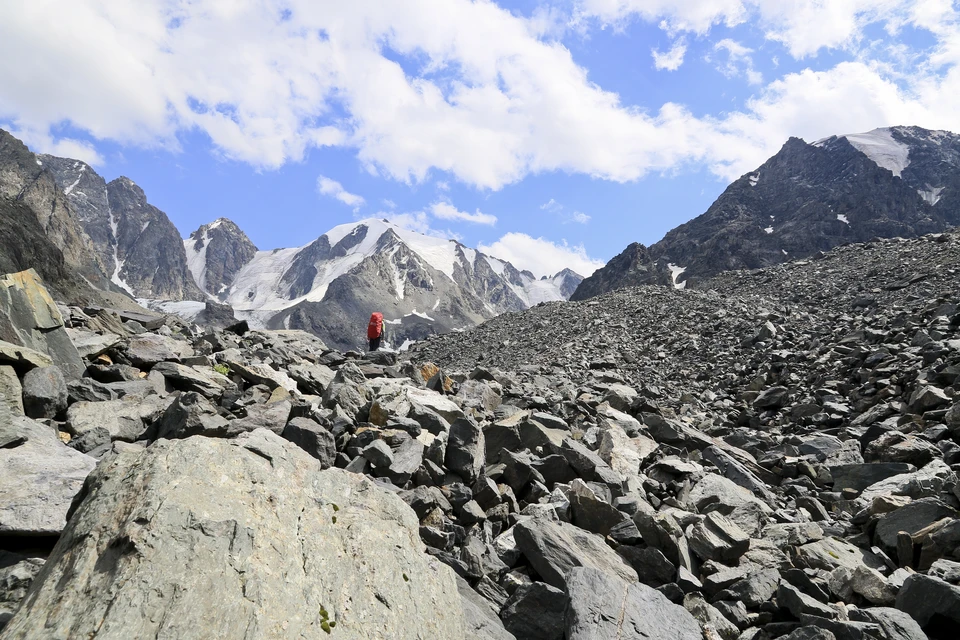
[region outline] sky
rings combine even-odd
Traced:
[[[222,215],[235,221],[261,250],[304,245],[336,225],[372,216],[427,233],[452,237],[542,276],[569,266],[585,276],[635,241],[650,245],[674,227],[703,213],[732,180],[758,167],[793,135],[808,140],[905,124],[960,132],[960,4],[945,0],[402,0],[331,2],[323,0],[12,0],[4,4],[0,41],[0,124],[38,152],[83,159],[109,180],[124,174],[144,188],[150,202],[166,212],[184,235]]]

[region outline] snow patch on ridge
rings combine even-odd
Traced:
[[[848,218],[843,214],[837,214],[837,220],[838,220],[848,225],[850,224],[850,222]]]
[[[678,282],[678,278],[686,271],[686,267],[679,266],[672,263],[668,263],[668,268],[671,273],[672,283],[675,289],[685,289],[686,281]]]
[[[207,230],[204,230],[203,237],[199,240],[203,243],[200,249],[195,248],[197,240],[193,238],[184,239],[184,245],[187,258],[187,267],[192,276],[194,281],[202,291],[206,291],[206,286],[205,281],[207,269],[206,255],[210,239]]]
[[[941,194],[945,187],[933,187],[927,184],[927,190],[918,190],[918,193],[924,201],[931,205],[936,205],[941,198]]]
[[[893,139],[890,128],[879,128],[869,132],[857,134],[850,134],[843,136],[857,149],[863,153],[880,167],[890,170],[894,176],[901,177],[902,171],[909,166],[909,146]]]

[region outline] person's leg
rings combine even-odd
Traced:
[[[370,340],[370,351],[376,351],[378,350],[380,345],[381,339],[382,338],[378,337]]]

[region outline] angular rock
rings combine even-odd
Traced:
[[[563,640],[565,627],[564,616],[568,602],[568,595],[562,590],[541,582],[534,582],[519,587],[505,604],[501,612],[504,628],[518,638],[537,640]]]
[[[202,435],[210,437],[226,437],[229,429],[229,422],[217,413],[216,409],[205,397],[195,392],[187,392],[179,395],[167,409],[157,423],[155,438],[187,438],[194,435]]]
[[[518,523],[514,528],[514,537],[520,550],[529,563],[547,583],[560,589],[565,588],[568,572],[575,567],[593,567],[634,583],[637,579],[637,574],[624,560],[605,544],[601,538],[567,523],[535,519]]]
[[[896,598],[896,608],[907,613],[931,636],[932,628],[943,631],[960,629],[960,587],[949,584],[937,578],[921,574],[914,574],[906,579]]]
[[[567,590],[570,600],[566,615],[566,640],[619,640],[629,638],[670,638],[674,640],[702,640],[703,636],[700,626],[691,614],[683,608],[672,603],[657,591],[641,583],[633,582],[592,567],[578,567],[571,570],[567,578]]]
[[[64,445],[59,439],[55,430],[26,418],[15,418],[13,424],[21,444],[11,447],[0,448],[0,535],[59,535],[66,523],[66,517],[72,501],[83,485],[84,480],[96,465],[96,460]]]
[[[57,366],[30,369],[23,377],[23,402],[24,412],[28,417],[40,419],[45,418],[54,418],[67,409],[68,393],[66,382],[62,372]]]
[[[285,439],[295,444],[319,461],[324,469],[332,467],[336,456],[335,440],[332,433],[316,422],[307,418],[293,417],[286,425],[281,435]]]
[[[876,535],[880,542],[888,548],[893,549],[897,548],[897,537],[899,532],[903,531],[912,534],[943,518],[956,518],[960,515],[957,511],[935,498],[923,498],[914,501],[883,516],[877,524]]]
[[[749,536],[740,529],[737,525],[718,513],[712,511],[702,520],[695,524],[688,541],[691,550],[704,560],[714,560],[729,564],[735,561],[749,549],[750,543]]]
[[[485,447],[483,431],[474,421],[467,418],[458,418],[451,424],[449,438],[446,450],[445,463],[449,470],[460,475],[467,484],[473,484],[479,476],[485,462]]]
[[[452,571],[423,555],[414,514],[396,497],[375,489],[369,480],[335,469],[321,470],[318,463],[294,445],[263,429],[232,440],[201,438],[158,442],[146,449],[123,450],[104,461],[87,487],[87,492],[41,578],[4,633],[10,638],[71,637],[126,638],[165,635],[181,637],[319,637],[322,629],[346,638],[460,638],[464,631],[462,606]],[[55,605],[59,614],[53,619],[48,614]]]

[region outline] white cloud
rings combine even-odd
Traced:
[[[101,140],[177,150],[178,136],[195,131],[207,135],[220,155],[268,168],[303,159],[310,147],[333,146],[354,150],[362,164],[378,175],[418,183],[437,170],[479,188],[497,189],[535,173],[561,171],[626,182],[688,164],[705,164],[725,178],[753,169],[792,134],[811,139],[834,133],[904,123],[959,130],[960,39],[956,10],[948,0],[684,0],[581,0],[572,19],[547,10],[528,20],[490,2],[434,0],[350,4],[315,0],[285,0],[286,20],[269,0],[207,4],[160,0],[120,3],[107,0],[51,0],[11,4],[0,22],[0,58],[19,62],[0,66],[0,120],[57,150],[60,143],[96,162],[96,150],[57,135],[65,123]],[[561,25],[590,18],[611,23],[637,17],[662,26],[676,43],[688,33],[706,36],[715,25],[734,26],[748,21],[769,40],[782,43],[793,57],[811,56],[824,48],[855,48],[869,25],[880,25],[893,32],[911,27],[933,35],[935,46],[906,74],[866,60],[789,74],[760,89],[742,111],[698,116],[682,105],[670,103],[643,109],[598,86],[556,37]],[[762,81],[755,68],[740,66],[748,81]]]
[[[714,45],[714,52],[718,53],[722,59],[718,61],[717,69],[727,77],[733,77],[744,76],[750,84],[759,84],[762,80],[762,74],[755,70],[752,57],[753,50],[732,39],[727,38],[719,41]]]
[[[454,220],[467,222],[484,225],[495,225],[497,221],[497,217],[493,215],[482,213],[479,209],[473,214],[459,210],[451,204],[443,201],[430,204],[429,210],[432,215],[437,218],[447,220]]]
[[[560,212],[564,207],[554,199],[552,197],[549,201],[540,206],[540,209],[553,213]]]
[[[389,199],[382,199],[381,201],[384,206],[391,210],[391,211],[396,209],[397,205],[396,204],[393,200]]]
[[[437,190],[447,192],[445,191],[449,191],[450,187],[448,182],[446,181],[437,181],[435,187],[436,185]]]
[[[66,137],[56,139],[46,131],[41,131],[11,127],[10,133],[19,139],[35,153],[44,153],[72,159],[81,160],[92,166],[101,166],[104,162],[103,156],[89,142]]]
[[[654,67],[658,70],[663,70],[676,71],[682,65],[687,49],[684,39],[678,39],[668,51],[664,52],[654,49],[651,52],[654,59]]]
[[[461,235],[449,229],[443,230],[436,229],[431,226],[429,218],[424,211],[399,213],[391,212],[379,212],[376,217],[386,219],[395,224],[403,228],[430,236],[448,239],[463,240]]]
[[[365,203],[365,199],[359,195],[353,194],[345,190],[339,182],[321,175],[317,179],[317,189],[320,194],[334,198],[347,205],[353,208],[355,212]]]
[[[582,224],[588,224],[592,217],[579,211],[575,211],[572,216],[572,220],[577,223]]]
[[[603,261],[594,259],[588,256],[583,245],[569,246],[565,240],[558,244],[544,238],[535,238],[523,233],[510,232],[489,245],[481,244],[476,248],[484,253],[508,261],[520,270],[528,270],[537,277],[554,275],[565,268],[569,268],[585,277],[604,265]]]

